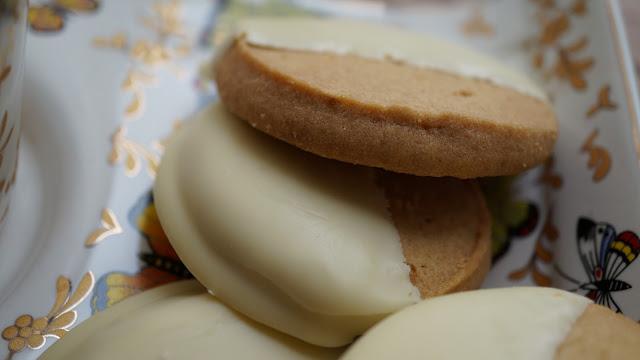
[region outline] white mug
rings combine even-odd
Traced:
[[[22,79],[24,64],[24,51],[27,27],[28,0],[0,0],[0,227],[4,223],[10,208],[11,191],[15,184],[18,161],[18,149],[19,145],[22,95]]]

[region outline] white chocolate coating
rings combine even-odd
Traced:
[[[259,324],[228,308],[193,280],[158,287],[135,296],[90,318],[53,345],[41,358],[46,360],[59,359],[71,360],[130,359],[283,359],[297,360],[312,359],[337,359],[341,350],[315,347]]]
[[[522,287],[471,291],[429,299],[401,311],[389,317],[371,329],[354,344],[341,359],[346,360],[385,359],[493,359],[552,360],[558,347],[569,333],[574,323],[591,302],[587,298],[561,290],[548,288]]]
[[[374,182],[371,169],[329,160],[301,151],[258,132],[216,104],[206,109],[182,129],[171,142],[163,158],[154,191],[158,215],[176,251],[195,276],[225,302],[253,319],[314,344],[339,347],[350,342],[384,315],[419,301],[419,292],[409,279],[410,268],[405,264],[398,233],[388,213],[384,195]]]
[[[412,32],[389,26],[343,19],[293,18],[256,18],[244,18],[238,22],[233,37],[245,36],[247,42],[253,45],[275,48],[306,51],[325,52],[340,54],[350,54],[373,59],[391,59],[420,67],[436,69],[459,75],[486,80],[543,100],[548,99],[543,90],[525,75],[512,69],[489,57],[473,51],[426,35]]]

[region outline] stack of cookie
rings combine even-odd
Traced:
[[[556,136],[556,119],[542,91],[527,78],[482,55],[440,41],[393,28],[344,20],[278,19],[255,19],[243,20],[215,59],[214,74],[222,104],[212,105],[176,136],[164,157],[155,188],[156,206],[162,223],[178,254],[196,277],[226,303],[255,320],[310,343],[322,346],[344,346],[386,315],[426,298],[479,287],[490,266],[490,215],[474,177],[516,174],[542,162],[550,155]]]
[[[543,162],[551,153],[558,130],[553,110],[543,92],[530,79],[486,57],[441,41],[389,27],[342,20],[300,19],[250,19],[240,22],[213,65],[221,103],[210,105],[179,131],[165,152],[154,191],[158,215],[174,248],[190,271],[219,301],[244,315],[224,315],[225,323],[252,323],[254,332],[242,331],[249,347],[275,337],[267,327],[284,333],[261,354],[271,357],[294,353],[301,358],[338,356],[339,352],[319,349],[344,347],[384,318],[396,312],[362,338],[346,355],[348,359],[393,358],[440,358],[526,356],[550,358],[587,311],[589,300],[560,291],[527,289],[443,295],[480,287],[490,265],[490,215],[475,178],[518,174]],[[260,354],[220,340],[215,323],[224,306],[199,296],[190,303],[203,309],[202,319],[212,316],[209,328],[198,321],[198,339],[233,348],[224,354]],[[610,328],[639,333],[638,326],[609,313],[595,316]],[[497,324],[463,351],[453,351],[469,339],[454,338],[456,331],[467,335],[482,330],[483,322]],[[518,337],[512,333],[518,315],[535,330]],[[491,352],[499,335],[512,336],[516,345]],[[577,344],[589,344],[588,325],[577,329]],[[165,311],[181,313],[178,305],[165,306]],[[421,343],[423,332],[433,341]],[[530,312],[547,312],[541,318]],[[180,343],[169,339],[158,344]],[[620,341],[629,347],[628,337]]]

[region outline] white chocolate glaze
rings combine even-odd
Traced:
[[[172,244],[181,258],[196,277],[224,301],[252,318],[284,332],[315,344],[327,346],[340,346],[348,343],[383,316],[418,301],[419,292],[409,279],[410,268],[405,264],[398,234],[388,213],[384,195],[375,183],[371,169],[329,160],[301,151],[258,132],[216,104],[202,112],[172,139],[161,164],[154,191],[158,215]]]
[[[263,326],[228,308],[211,295],[195,281],[186,281],[160,287],[137,295],[93,316],[73,330],[44,353],[41,359],[49,360],[58,359],[72,360],[131,359],[285,359],[297,360],[310,359],[337,359],[341,350],[316,347]]]
[[[561,290],[548,288],[522,287],[471,291],[429,299],[405,309],[389,317],[371,329],[354,344],[341,359],[346,360],[385,359],[493,359],[552,360],[558,347],[569,333],[573,325],[591,301],[584,297]]]
[[[358,21],[341,19],[297,18],[293,17],[281,18],[256,17],[243,19],[238,22],[232,37],[228,38],[228,44],[237,36],[244,36],[247,42],[253,45],[283,49],[357,55],[362,57],[374,59],[390,59],[420,67],[436,69],[459,75],[482,79],[546,101],[547,97],[543,90],[524,74],[511,69],[490,57],[439,39],[389,26]]]

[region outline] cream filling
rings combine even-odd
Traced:
[[[293,360],[314,359],[337,359],[341,350],[315,347],[261,325],[228,308],[208,293],[193,280],[164,286],[139,294],[107,310],[92,317],[73,330],[45,353],[40,359],[161,359],[165,360],[176,359],[289,359]]]
[[[553,360],[558,347],[569,333],[573,325],[591,301],[581,296],[557,289],[528,287],[530,288],[509,288],[473,291],[430,299],[405,309],[387,318],[364,335],[347,351],[342,360],[352,360],[381,358],[414,359],[492,359]]]
[[[204,110],[173,139],[164,156],[155,186],[156,207],[164,228],[180,257],[200,281],[231,306],[259,321],[315,344],[334,346],[346,344],[383,316],[418,301],[420,292],[410,281],[398,234],[388,213],[384,194],[375,184],[371,169],[329,160],[301,151],[258,132],[224,110],[221,105],[213,105]]]
[[[389,26],[352,20],[284,17],[276,18],[257,17],[243,19],[237,22],[232,36],[227,40],[227,44],[239,36],[244,36],[247,42],[253,45],[284,49],[357,55],[362,57],[374,59],[390,59],[420,67],[435,69],[459,75],[486,80],[494,83],[546,101],[546,94],[538,85],[522,73],[513,70],[490,57],[439,39]]]

